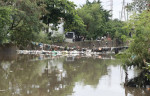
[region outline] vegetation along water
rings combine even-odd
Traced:
[[[105,96],[110,96],[110,94],[117,94],[114,96],[148,96],[150,89],[150,0],[134,0],[130,3],[126,4],[125,9],[128,14],[128,18],[124,20],[116,19],[112,18],[111,10],[104,9],[100,0],[94,0],[92,1],[86,0],[86,3],[79,7],[71,1],[67,0],[0,0],[0,72],[1,76],[0,85],[0,95],[4,96],[19,95],[25,96],[29,95],[36,96],[42,96],[46,95],[57,96],[89,96],[99,96],[99,94],[103,94]],[[117,55],[115,56],[120,60],[103,60],[101,54],[93,55],[89,54],[89,57],[72,56],[70,62],[66,56],[57,58],[57,56],[38,54],[40,56],[32,55],[25,55],[21,56],[19,55],[11,56],[17,51],[13,52],[8,49],[31,50],[39,50],[43,52],[42,50],[57,51],[57,48],[52,48],[52,44],[62,44],[65,50],[69,51],[69,44],[65,46],[65,33],[70,32],[74,33],[73,44],[74,44],[73,48],[77,50],[81,48],[81,46],[75,44],[74,42],[81,42],[82,45],[86,44],[84,51],[90,50],[92,51],[96,49],[99,51],[102,47],[114,47],[114,43],[110,46],[109,43],[115,41],[115,47],[121,46],[121,44],[127,46],[125,51],[121,52],[116,50]],[[102,43],[88,43],[90,47],[86,45],[88,41],[93,42],[104,42]],[[40,47],[46,43],[47,49]],[[50,56],[49,58],[42,60],[46,56]],[[7,57],[5,58],[6,53]]]

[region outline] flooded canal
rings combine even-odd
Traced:
[[[120,60],[114,59],[114,56],[104,56],[102,55],[89,57],[81,56],[48,56],[40,55],[42,56],[22,55],[19,55],[15,56],[11,56],[7,57],[3,56],[0,56],[0,96],[149,96],[150,92],[148,90],[137,88],[126,88],[124,87],[125,75],[124,70],[122,69]],[[136,76],[138,72],[135,70],[129,70],[129,78]]]

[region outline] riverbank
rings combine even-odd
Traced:
[[[88,49],[92,49],[96,51],[99,51],[99,48],[101,48],[101,51],[106,51],[110,50],[108,51],[112,50],[112,48],[117,46],[117,44],[115,41],[116,40],[100,40],[98,41],[84,41],[69,43],[65,42],[61,43],[48,44],[33,42],[30,44],[28,45],[30,46],[23,47],[19,47],[14,44],[10,43],[5,43],[7,44],[0,45],[0,53],[16,53],[16,50],[41,50],[50,51],[55,49],[60,50],[69,50],[73,49],[77,50]],[[118,45],[119,46],[121,47],[123,45]]]
[[[19,49],[15,44],[9,43],[5,43],[7,44],[0,45],[0,54],[11,54],[9,55],[14,54],[17,52],[15,51]]]

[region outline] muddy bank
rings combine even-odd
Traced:
[[[7,44],[0,45],[0,53],[1,55],[4,54],[5,55],[10,54],[8,55],[12,54],[16,54],[16,50],[19,48],[14,44],[10,43],[5,43]]]
[[[12,60],[16,59],[17,55],[16,49],[17,50],[18,49],[16,45],[9,43],[1,45],[0,46],[0,61],[5,60]]]

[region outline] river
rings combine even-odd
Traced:
[[[125,76],[125,72],[121,66],[121,61],[117,59],[112,55],[87,56],[55,56],[37,55],[39,56],[31,55],[11,55],[9,56],[0,56],[0,96],[149,96],[150,92],[150,91],[146,90],[147,89],[134,88],[124,87]],[[129,69],[128,73],[130,78],[137,76],[138,72],[138,71],[133,69]]]

